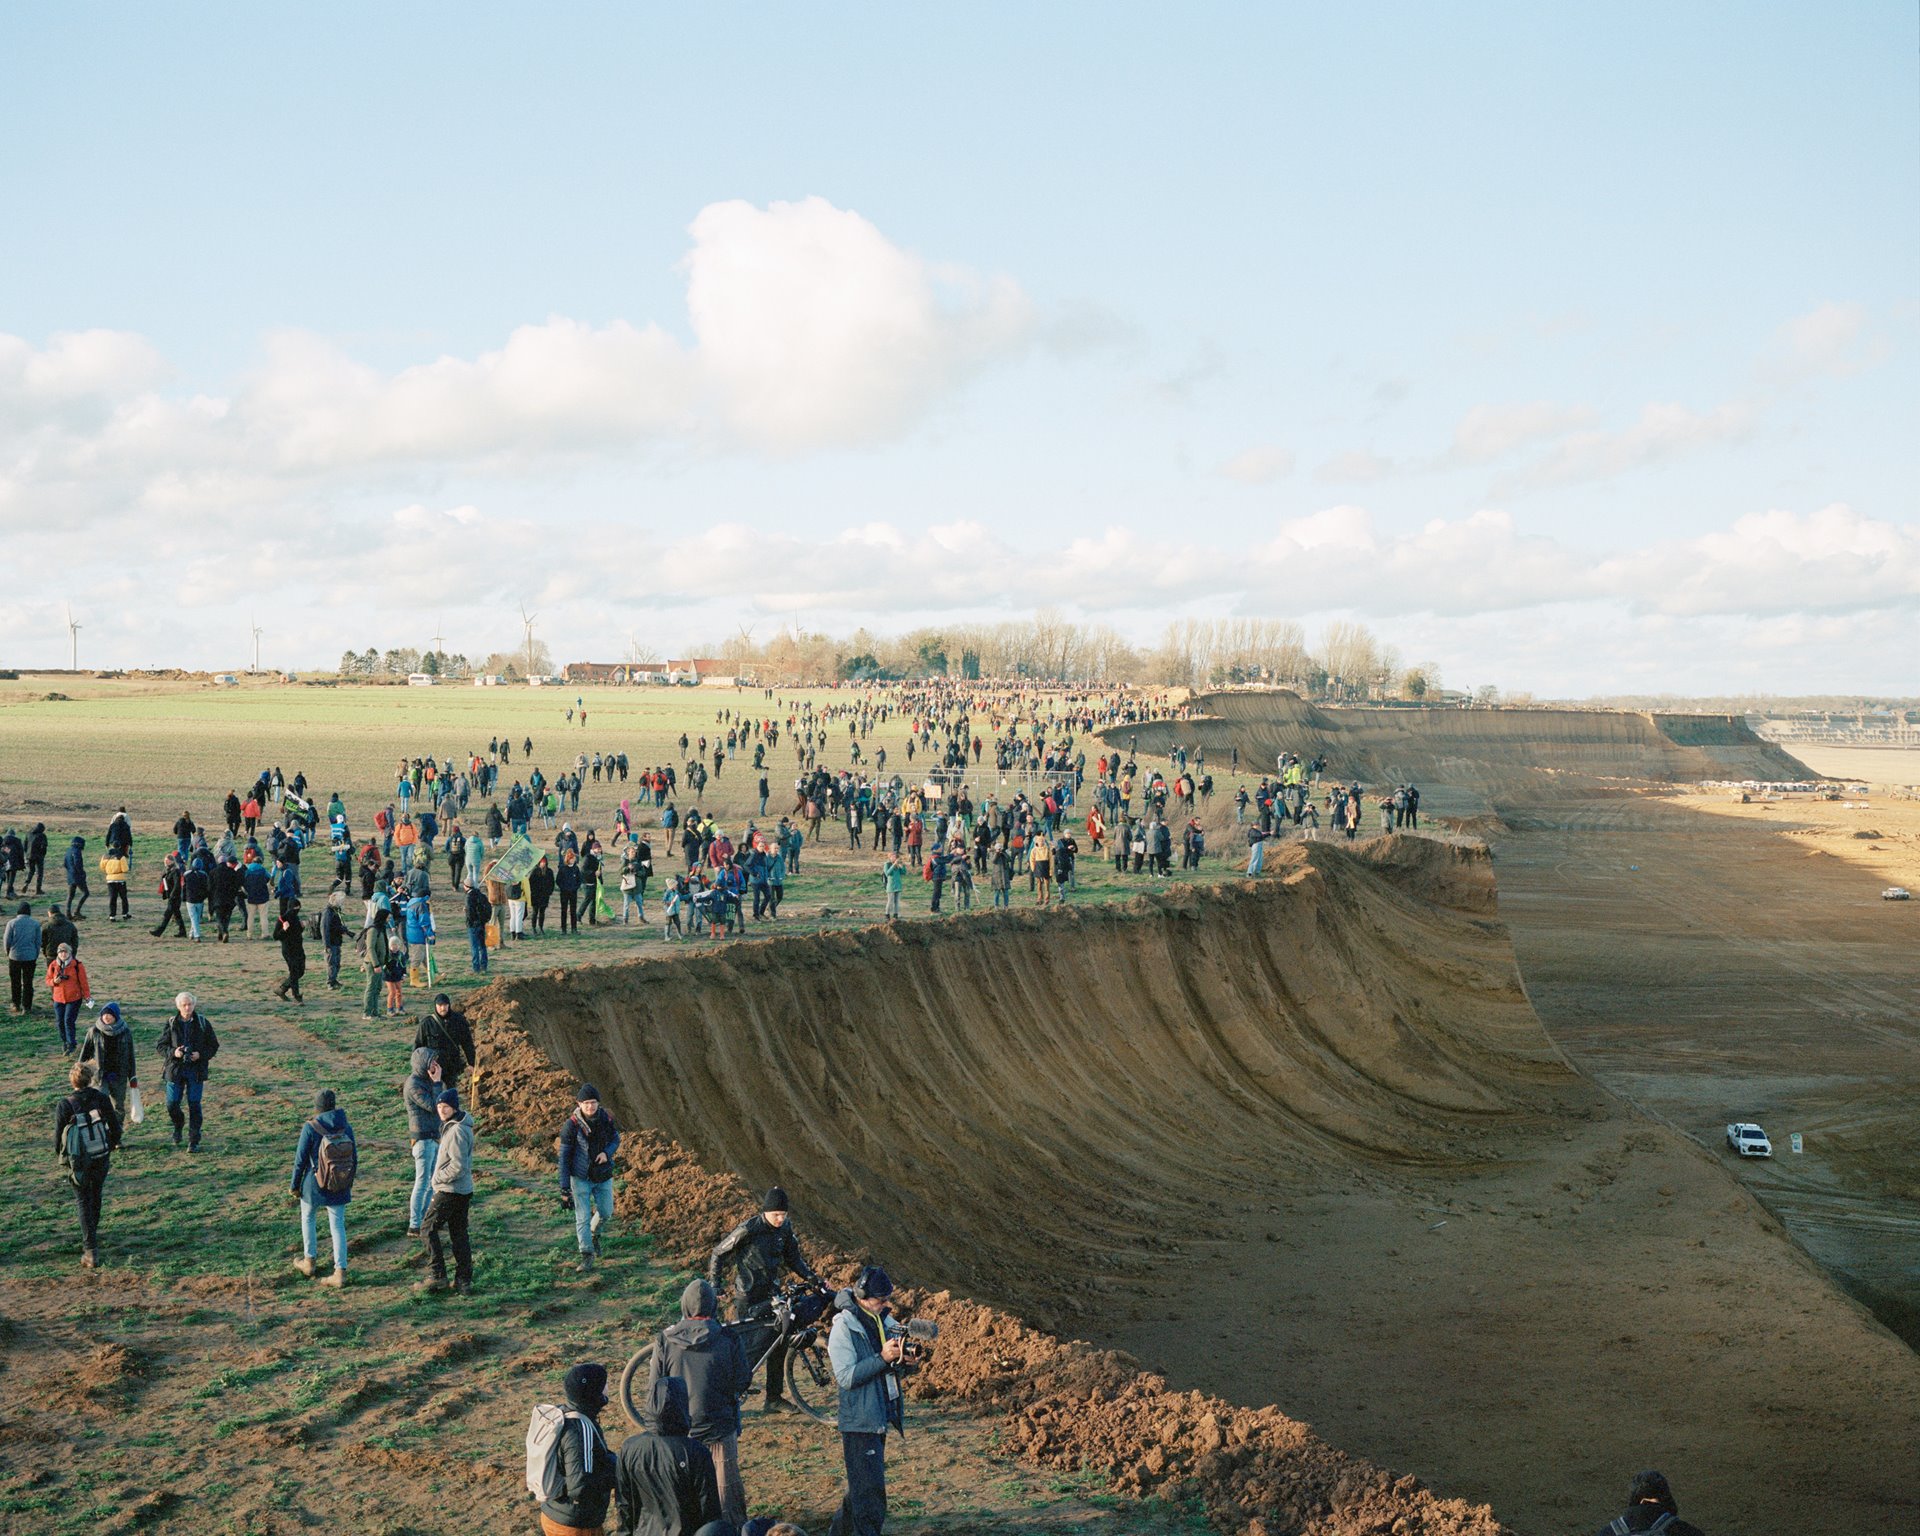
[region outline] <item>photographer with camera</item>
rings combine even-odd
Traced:
[[[786,1190],[777,1184],[768,1190],[760,1213],[740,1223],[715,1246],[708,1264],[707,1281],[718,1291],[728,1264],[734,1265],[735,1319],[771,1324],[773,1294],[783,1270],[789,1270],[808,1282],[819,1286],[819,1277],[803,1257],[792,1224]],[[766,1359],[765,1412],[785,1411],[786,1346],[777,1343]]]
[[[837,1425],[842,1437],[848,1491],[830,1526],[831,1536],[882,1536],[887,1512],[885,1469],[887,1432],[903,1430],[903,1400],[899,1374],[908,1349],[903,1329],[888,1316],[892,1282],[883,1269],[869,1264],[861,1269],[851,1286],[838,1292],[828,1346],[829,1359],[838,1390]]]

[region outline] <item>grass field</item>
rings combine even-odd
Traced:
[[[678,732],[712,735],[716,709],[766,707],[755,693],[585,691],[590,730],[564,727],[575,690],[254,687],[234,688],[27,679],[0,696],[0,825],[48,824],[54,866],[70,834],[87,836],[90,869],[112,808],[125,803],[137,823],[133,924],[108,925],[98,872],[81,937],[95,998],[122,1002],[147,1066],[172,992],[193,988],[223,1040],[206,1096],[207,1152],[195,1159],[170,1147],[156,1072],[142,1080],[156,1112],[116,1159],[107,1190],[100,1272],[83,1275],[71,1195],[52,1156],[51,1115],[66,1078],[47,1003],[0,1026],[8,1232],[0,1268],[0,1527],[40,1532],[286,1532],[318,1526],[396,1536],[499,1527],[502,1511],[532,1526],[516,1463],[529,1405],[556,1395],[558,1373],[581,1357],[616,1364],[668,1315],[684,1277],[653,1257],[644,1233],[615,1229],[599,1270],[579,1276],[552,1177],[507,1154],[480,1099],[475,1296],[421,1296],[403,1226],[408,1163],[400,1098],[412,1022],[363,1022],[351,957],[342,992],[328,993],[318,947],[310,953],[306,1008],[277,1001],[278,946],[152,939],[157,871],[176,814],[216,820],[220,798],[272,764],[343,794],[357,831],[366,827],[401,754],[463,755],[498,731],[518,743],[529,734],[550,774],[577,751],[627,752],[636,766],[677,757]],[[1111,1500],[1093,1481],[1028,1472],[997,1456],[990,1427],[945,1409],[924,1414],[896,1479],[895,1528],[909,1532],[1176,1532],[1199,1528],[1184,1509]],[[363,1172],[348,1213],[353,1283],[337,1295],[293,1274],[298,1212],[288,1192],[293,1140],[319,1086],[334,1087],[362,1139]],[[824,1430],[783,1419],[751,1426],[742,1452],[754,1508],[791,1511],[821,1530],[838,1490],[838,1448]],[[791,883],[781,929],[829,927],[879,916],[878,856],[848,853],[831,828]],[[529,942],[498,953],[496,974],[609,960],[663,943],[652,925]],[[744,757],[712,784],[706,806],[736,828],[754,806]],[[1144,884],[1088,861],[1081,900],[1130,895]],[[618,792],[589,783],[576,824],[609,827]],[[468,962],[457,932],[442,953],[456,996]],[[904,721],[872,740],[904,767]],[[785,740],[772,758],[775,791],[794,777]]]

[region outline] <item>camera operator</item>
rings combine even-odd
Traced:
[[[817,1285],[818,1276],[802,1255],[791,1220],[787,1192],[777,1184],[768,1190],[760,1213],[740,1223],[715,1246],[708,1264],[707,1281],[718,1291],[728,1264],[734,1265],[735,1316],[738,1321],[765,1321],[771,1318],[773,1293],[784,1268]],[[776,1344],[766,1359],[765,1412],[785,1410],[786,1348]]]
[[[899,1371],[907,1351],[902,1329],[889,1318],[887,1300],[894,1286],[883,1269],[870,1265],[862,1268],[851,1287],[838,1292],[827,1351],[838,1390],[837,1426],[842,1437],[848,1491],[830,1526],[831,1536],[882,1536],[887,1510],[885,1471],[887,1432],[903,1430],[903,1402]]]

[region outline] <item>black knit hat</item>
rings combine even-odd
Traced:
[[[594,1085],[587,1083],[580,1086],[576,1092],[576,1102],[583,1102],[591,1100],[596,1102],[600,1101],[600,1094]]]
[[[860,1270],[853,1283],[852,1290],[855,1296],[862,1299],[877,1300],[892,1295],[894,1288],[891,1279],[883,1269],[876,1265],[867,1265]]]
[[[335,1092],[330,1089],[323,1089],[318,1092],[315,1103],[315,1110],[319,1113],[324,1113],[332,1111],[336,1108],[337,1101]]]
[[[607,1370],[597,1363],[582,1363],[574,1366],[565,1375],[563,1389],[569,1405],[577,1410],[591,1414],[604,1407],[608,1399],[606,1392]]]
[[[787,1212],[790,1208],[787,1194],[782,1186],[775,1185],[769,1188],[762,1204],[762,1212]]]

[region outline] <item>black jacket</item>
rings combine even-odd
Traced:
[[[735,1265],[734,1287],[736,1296],[749,1305],[769,1298],[784,1267],[810,1281],[818,1278],[800,1251],[791,1218],[777,1229],[760,1214],[753,1215],[730,1231],[714,1249],[709,1261],[707,1279],[719,1291],[727,1264]]]
[[[57,956],[58,948],[62,943],[66,944],[77,959],[81,949],[78,929],[63,913],[50,918],[43,926],[41,944],[43,958],[51,960]]]
[[[443,1071],[443,1081],[449,1086],[455,1083],[464,1070],[476,1062],[476,1049],[469,1024],[462,1011],[451,1008],[443,1018],[434,1009],[421,1016],[413,1044],[415,1048],[426,1047],[435,1050]]]
[[[628,1437],[619,1448],[615,1472],[616,1530],[622,1536],[690,1536],[703,1525],[722,1517],[712,1456],[688,1437],[688,1413],[685,1383],[676,1377],[661,1377],[650,1386],[646,1419],[649,1431]]]
[[[57,1155],[65,1152],[65,1135],[67,1127],[73,1120],[90,1111],[98,1110],[108,1125],[110,1151],[119,1147],[122,1134],[122,1124],[110,1098],[99,1089],[89,1087],[75,1091],[60,1101],[56,1108],[54,1142]]]
[[[492,905],[482,886],[476,885],[467,892],[465,904],[465,917],[468,928],[484,927],[492,921],[493,913]]]
[[[683,1318],[658,1334],[649,1370],[649,1396],[656,1382],[671,1376],[685,1381],[692,1437],[707,1444],[740,1431],[740,1401],[750,1386],[751,1366],[741,1341],[714,1319]]]
[[[171,1014],[157,1046],[163,1060],[164,1077],[167,1082],[206,1081],[210,1063],[220,1046],[212,1024],[196,1011],[190,1018],[182,1019],[177,1012]],[[176,1048],[184,1048],[189,1056],[197,1050],[202,1058],[196,1062],[183,1057],[176,1059],[173,1053]]]
[[[1643,1533],[1651,1531],[1662,1515],[1668,1512],[1653,1504],[1638,1504],[1629,1508],[1619,1519],[1600,1528],[1596,1536],[1613,1536],[1623,1524],[1628,1533]],[[1697,1526],[1676,1516],[1660,1529],[1660,1536],[1704,1536]]]
[[[602,1527],[613,1494],[615,1477],[614,1457],[597,1422],[570,1407],[557,1445],[563,1492],[559,1499],[543,1502],[540,1509],[551,1521],[564,1526],[591,1529]],[[587,1466],[591,1449],[591,1467]]]
[[[95,1061],[102,1082],[111,1077],[124,1082],[137,1081],[137,1055],[131,1032],[122,1021],[120,1029],[108,1031],[101,1020],[95,1022],[88,1032],[81,1049],[80,1060]]]

